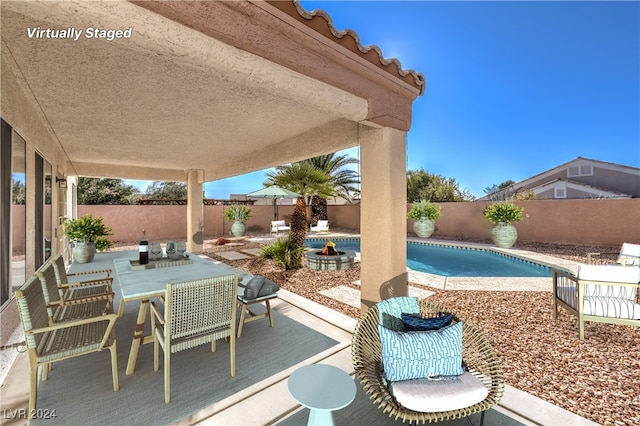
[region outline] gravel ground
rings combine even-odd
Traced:
[[[592,323],[585,325],[585,341],[578,340],[577,320],[561,309],[558,321],[552,319],[552,295],[547,292],[446,291],[423,287],[436,293],[430,297],[456,311],[459,316],[481,328],[492,343],[501,360],[507,383],[558,406],[603,425],[640,425],[640,328]],[[205,254],[251,273],[265,275],[286,289],[357,319],[360,314],[359,310],[319,294],[321,290],[341,285],[359,289],[353,282],[359,278],[359,265],[347,271],[310,271],[305,268],[288,272],[273,262],[256,256],[246,260],[229,261],[216,256],[217,251],[242,250],[261,246],[248,240],[240,240],[242,246],[215,246],[212,240],[205,243]],[[587,252],[617,251],[615,247],[561,245],[530,243],[516,243],[516,248],[547,254],[585,263]]]

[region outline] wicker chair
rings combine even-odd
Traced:
[[[114,391],[119,390],[115,333],[113,329],[117,315],[113,314],[60,323],[50,324],[43,292],[43,288],[35,274],[16,292],[16,299],[26,339],[30,370],[29,419],[35,412],[37,403],[38,367],[42,365],[45,372],[51,363],[99,351],[107,347],[111,352],[113,387]],[[43,380],[48,379],[43,373]]]
[[[230,358],[231,376],[235,377],[235,360],[237,291],[238,275],[233,274],[177,283],[168,283],[164,300],[164,314],[155,303],[151,302],[151,312],[152,328],[154,339],[154,370],[158,372],[159,360],[159,346],[164,350],[164,372],[165,402],[170,403],[170,354],[195,347],[207,343],[211,343],[212,352],[215,352],[217,339],[226,338],[230,340]]]
[[[69,273],[66,270],[62,254],[58,254],[51,261],[54,265],[57,277],[59,282],[64,283],[68,283],[68,277],[85,277],[93,275],[105,275],[101,278],[95,278],[92,280],[78,280],[78,282],[88,282],[96,280],[100,281],[103,279],[107,280],[112,281],[111,275],[112,271],[111,269],[107,269],[86,271],[81,272]]]
[[[480,422],[484,422],[484,412],[498,404],[504,392],[504,378],[499,361],[492,347],[480,331],[467,322],[463,320],[462,333],[463,337],[462,354],[464,369],[479,379],[487,389],[488,394],[483,401],[470,406],[447,411],[433,412],[418,412],[406,408],[397,401],[382,375],[381,344],[378,327],[381,321],[377,304],[366,312],[357,324],[352,342],[352,356],[356,375],[372,402],[391,417],[412,423],[429,423],[466,417],[476,413],[482,413]],[[452,313],[445,308],[424,299],[418,302],[421,317],[433,317],[443,313]],[[454,313],[453,322],[462,321]],[[400,321],[400,311],[393,320]]]
[[[72,284],[65,286],[59,286],[54,269],[54,262],[44,264],[37,273],[43,288],[43,292],[51,324],[58,322],[71,320],[113,313],[113,302],[114,294],[111,290],[111,284],[80,285],[77,287]]]

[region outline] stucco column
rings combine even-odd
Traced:
[[[203,226],[204,222],[203,213],[203,188],[204,174],[203,170],[187,170],[187,188],[188,192],[187,197],[187,250],[192,253],[202,253],[203,249]]]
[[[360,211],[361,215],[361,308],[363,312],[377,302],[391,297],[407,295],[406,248],[406,132],[390,128],[371,128],[361,127],[360,135],[361,199]]]

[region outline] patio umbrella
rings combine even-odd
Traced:
[[[302,195],[296,193],[283,188],[276,185],[272,185],[261,189],[247,194],[248,198],[273,198],[274,214],[274,220],[278,220],[278,211],[276,199],[281,198],[298,198],[302,196]]]

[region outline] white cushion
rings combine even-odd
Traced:
[[[623,243],[620,253],[617,259],[617,263],[623,263],[624,260],[625,265],[631,265],[640,266],[640,245],[637,244]]]
[[[632,283],[640,283],[640,266],[603,265],[586,265],[580,264],[578,271],[578,278],[582,280],[593,281],[613,282]]]
[[[482,401],[488,396],[488,390],[480,380],[469,372],[466,372],[462,375],[444,380],[415,379],[390,383],[390,389],[397,401],[406,408],[419,412],[442,412],[469,407]]]

